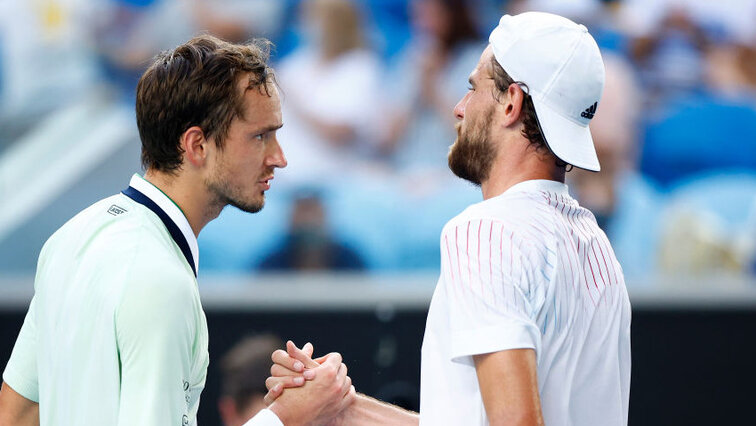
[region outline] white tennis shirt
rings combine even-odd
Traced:
[[[431,302],[422,349],[420,422],[424,425],[487,425],[488,421],[478,384],[473,355],[519,348],[532,348],[536,351],[538,383],[545,425],[627,425],[630,373],[630,305],[621,268],[603,231],[597,226],[594,216],[569,196],[566,185],[554,181],[534,180],[519,183],[500,195],[471,206],[445,225],[440,241],[442,259],[441,274]]]
[[[35,281],[35,294],[3,376],[4,381],[23,397],[40,403],[40,425],[124,425],[134,426],[195,425],[201,391],[204,387],[208,362],[208,334],[205,316],[201,305],[195,273],[198,263],[197,241],[183,213],[166,195],[136,174],[129,186],[155,205],[156,211],[122,193],[102,200],[78,214],[51,236],[41,251]],[[267,410],[248,424],[277,426],[281,424],[272,412]],[[163,221],[156,213],[162,211]]]

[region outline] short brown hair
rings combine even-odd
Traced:
[[[271,43],[264,39],[255,39],[244,45],[233,44],[209,35],[200,35],[170,51],[161,52],[141,77],[137,86],[136,105],[136,116],[142,147],[141,161],[144,168],[172,173],[181,167],[183,151],[180,146],[181,135],[192,126],[199,126],[208,138],[214,135],[217,146],[222,147],[232,120],[243,113],[243,97],[237,87],[238,79],[245,74],[249,75],[247,90],[257,88],[268,93],[268,81],[276,82],[268,63]]]
[[[285,347],[280,338],[271,334],[262,334],[264,335],[250,336],[246,337],[233,346],[223,357],[220,364],[222,378],[221,391],[222,396],[232,397],[238,411],[244,411],[250,404],[255,396],[264,396],[267,392],[265,382],[270,373],[271,355],[274,351]]]

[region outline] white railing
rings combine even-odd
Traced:
[[[320,311],[375,310],[379,314],[384,311],[427,309],[438,275],[433,273],[377,275],[323,273],[325,274],[227,275],[200,274],[200,290],[204,308],[208,310],[259,311],[303,310]],[[647,282],[628,282],[628,288],[634,309],[674,308],[687,309],[756,309],[756,279],[752,277],[725,275],[712,275],[704,277],[657,277]],[[0,309],[7,310],[26,309],[33,294],[33,275],[28,275],[0,276]]]

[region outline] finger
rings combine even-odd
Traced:
[[[289,369],[278,364],[273,364],[270,369],[270,375],[274,377],[297,376],[302,376],[304,375],[306,379],[308,379],[304,373],[312,370],[305,370],[305,372],[300,373],[295,371],[289,370]]]
[[[292,341],[287,341],[287,351],[289,356],[294,359],[301,362],[306,368],[314,368],[320,366],[316,362],[311,359],[309,355],[302,350],[297,347]]]
[[[342,397],[345,397],[353,386],[353,384],[351,378],[352,377],[346,376],[342,385],[342,394],[341,392]]]
[[[341,383],[346,379],[347,375],[347,366],[343,363],[341,363],[337,372],[337,383]]]
[[[302,362],[291,357],[289,355],[286,351],[282,350],[275,350],[272,355],[271,358],[274,364],[277,364],[293,372],[301,373],[304,369],[304,365]]]
[[[340,367],[342,363],[342,356],[338,353],[334,352],[328,354],[324,357],[325,359],[323,363],[321,364],[319,369],[332,369],[336,373]]]
[[[296,377],[289,376],[287,377],[268,377],[265,382],[266,388],[270,390],[280,385],[283,388],[289,388],[300,387],[304,385],[305,381],[304,377],[300,376]]]
[[[319,364],[322,364],[324,362],[328,355],[325,355],[318,358],[314,359],[315,362]]]
[[[303,346],[302,351],[310,358],[312,358],[314,352],[314,348],[312,344],[313,343],[308,342]]]
[[[275,386],[271,389],[269,389],[268,393],[264,396],[264,401],[267,407],[268,406],[270,405],[282,394],[283,390],[283,386],[279,384],[279,385]]]
[[[353,385],[349,385],[345,394],[339,403],[338,411],[341,412],[352,404],[357,400],[357,394],[355,389]]]

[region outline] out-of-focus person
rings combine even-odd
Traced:
[[[270,354],[274,351],[284,347],[284,343],[276,336],[269,334],[254,336],[248,336],[237,343],[221,358],[220,367],[222,376],[221,391],[218,403],[218,409],[224,426],[240,426],[266,407],[264,397],[267,392],[265,382],[270,372]]]
[[[262,261],[260,269],[264,271],[304,271],[323,270],[356,271],[364,268],[364,263],[358,254],[345,244],[337,240],[328,229],[327,222],[326,208],[323,202],[317,194],[304,194],[295,198],[288,233],[281,245]]]
[[[283,3],[275,0],[111,0],[112,7],[94,22],[95,37],[93,42],[107,76],[118,85],[130,96],[134,86],[144,66],[155,51],[169,49],[198,33],[207,33],[234,42],[242,42],[256,36],[271,37],[279,31],[284,9]]]
[[[450,142],[455,138],[453,127],[455,120],[450,112],[458,99],[464,96],[467,87],[466,79],[469,72],[476,64],[483,46],[470,5],[463,0],[411,0],[410,5],[411,22],[413,29],[413,37],[390,71],[387,86],[391,88],[391,93],[386,101],[388,122],[381,145],[382,150],[400,170],[411,172],[429,169],[446,174],[445,161]]]
[[[3,89],[0,99],[0,149],[23,134],[50,112],[80,100],[91,92],[99,78],[95,56],[89,47],[91,40],[91,28],[87,24],[107,7],[97,2],[85,2],[68,0],[31,1],[19,0],[0,1],[0,60]]]
[[[365,160],[374,149],[374,137],[378,123],[376,119],[376,109],[382,65],[377,54],[365,44],[362,19],[358,6],[350,0],[307,0],[302,3],[301,14],[304,37],[303,43],[279,64],[279,76],[284,95],[283,104],[287,125],[281,136],[287,140],[287,156],[293,166],[285,178],[300,182],[339,178],[362,167]]]

